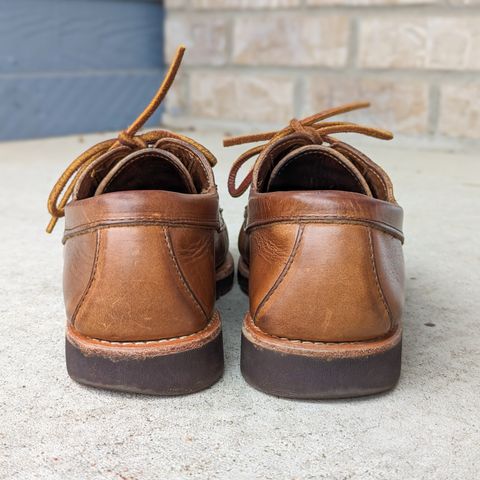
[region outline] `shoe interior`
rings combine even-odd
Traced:
[[[160,190],[184,193],[197,193],[191,176],[181,161],[174,155],[166,151],[156,150],[152,150],[152,152],[143,153],[130,159],[125,162],[119,162],[109,173],[102,182],[96,194],[120,191],[137,190]]]
[[[316,144],[311,144],[285,150],[281,149],[270,153],[261,167],[260,191],[267,192],[279,191],[326,190],[337,190],[371,195],[371,190],[366,180],[360,171],[349,159],[328,147]]]
[[[318,150],[310,150],[297,153],[293,151],[293,155],[288,155],[278,162],[272,171],[266,191],[311,190],[341,190],[365,194],[365,192],[357,177],[345,164],[340,162],[333,156]]]
[[[90,165],[83,173],[77,184],[73,197],[77,200],[112,192],[139,190],[158,190],[190,194],[198,194],[210,192],[215,190],[215,184],[210,166],[207,159],[199,150],[183,141],[172,138],[164,138],[149,147],[133,151],[124,147],[120,147],[105,154]]]

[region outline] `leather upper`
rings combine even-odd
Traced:
[[[248,267],[249,279],[250,315],[257,327],[271,336],[304,341],[335,342],[367,341],[385,337],[400,327],[404,301],[404,264],[402,251],[403,235],[402,230],[403,212],[394,199],[391,181],[381,168],[354,148],[340,142],[330,145],[316,145],[304,135],[294,133],[270,144],[260,155],[254,167],[246,218],[239,239],[239,246],[243,264]],[[292,169],[279,179],[271,179],[285,167],[276,168],[280,164],[289,165],[293,158],[301,168]],[[312,175],[324,176],[319,180],[308,178],[308,165],[310,161]],[[307,188],[291,190],[289,186],[303,183]],[[327,188],[330,184],[334,189],[315,189],[315,185],[323,183]],[[318,157],[305,156],[305,151],[318,153]],[[272,184],[280,190],[270,191]]]
[[[208,149],[182,134],[161,130],[138,133],[160,105],[174,81],[186,48],[180,45],[161,84],[150,102],[133,122],[114,139],[103,141],[89,148],[70,163],[52,188],[47,204],[51,219],[46,230],[51,233],[60,217],[65,216],[64,298],[70,331],[102,341],[139,341],[160,340],[191,335],[205,328],[213,318],[217,276],[223,287],[232,274],[233,264],[228,251],[228,236],[218,203],[218,196],[212,169],[217,160]]]
[[[76,188],[73,200],[65,207],[65,230],[64,295],[68,320],[79,333],[86,336],[109,341],[146,341],[189,335],[204,329],[214,314],[215,292],[215,269],[224,262],[228,253],[228,235],[218,206],[218,196],[209,164],[198,150],[178,140],[170,139],[156,146],[132,151],[114,150],[93,164],[83,174]],[[158,181],[167,187],[180,191],[154,189],[154,180],[159,171]],[[146,189],[130,189],[142,187],[142,177],[146,183]],[[176,170],[170,171],[172,164]]]

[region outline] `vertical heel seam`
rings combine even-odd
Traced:
[[[194,305],[208,323],[209,317],[200,303],[190,286],[186,279],[184,274],[175,256],[173,247],[168,231],[168,227],[163,227],[165,241],[170,258],[176,271],[181,284],[186,292],[193,302]]]
[[[96,241],[95,248],[94,261],[91,274],[88,283],[72,316],[71,321],[72,326],[75,326],[75,322],[80,310],[84,304],[87,296],[94,282],[97,272],[100,253],[102,231],[97,229],[96,234]]]
[[[378,294],[384,307],[386,315],[389,321],[390,327],[390,331],[393,327],[393,318],[389,306],[387,302],[381,285],[376,266],[375,257],[374,247],[372,238],[371,229],[368,227],[366,227],[368,236],[369,243],[370,257],[374,279],[376,284]]]

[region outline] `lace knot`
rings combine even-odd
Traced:
[[[311,126],[306,125],[296,118],[295,118],[290,121],[289,127],[290,126],[291,131],[305,134],[311,138],[312,142],[318,144],[322,144],[324,140],[321,135],[316,129]]]
[[[228,181],[229,192],[234,198],[242,195],[250,185],[253,179],[253,167],[237,188],[236,183],[236,177],[242,165],[250,159],[261,154],[269,145],[286,136],[296,132],[308,135],[314,144],[320,144],[327,142],[332,146],[338,143],[338,140],[329,135],[337,133],[356,133],[389,141],[393,136],[391,132],[378,128],[361,125],[349,122],[337,121],[330,122],[323,121],[337,115],[368,107],[369,102],[358,102],[332,108],[305,118],[301,120],[292,119],[287,127],[280,130],[229,138],[224,140],[224,147],[263,141],[266,143],[250,149],[239,157],[232,166]]]
[[[142,149],[147,147],[147,143],[141,138],[135,135],[130,134],[128,131],[124,130],[118,136],[118,142],[123,145],[132,149],[138,148]]]

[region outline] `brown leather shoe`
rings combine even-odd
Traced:
[[[219,207],[218,196],[212,169],[215,159],[209,151],[189,138],[166,131],[155,131],[136,136],[136,132],[159,105],[174,78],[183,54],[181,48],[164,82],[152,103],[133,125],[116,139],[100,143],[75,160],[55,186],[49,199],[49,209],[53,219],[47,231],[52,230],[57,218],[65,214],[65,248],[64,293],[67,317],[66,348],[67,369],[71,377],[80,383],[112,389],[164,395],[186,394],[206,388],[218,380],[223,373],[223,351],[220,316],[214,307],[216,297],[229,291],[233,282],[233,260],[228,251],[228,236]],[[73,174],[75,175],[59,205],[57,203],[60,194]]]
[[[355,132],[384,139],[393,138],[389,132],[344,122],[321,122],[330,116],[368,106],[362,103],[332,109],[301,121],[294,120],[282,131],[225,140],[225,146],[269,139],[267,144],[250,150],[239,158],[233,167],[229,182],[230,194],[238,197],[252,184],[246,217],[239,239],[241,257],[238,269],[240,286],[249,293],[250,307],[243,324],[241,367],[245,379],[256,388],[278,396],[305,398],[330,398],[366,395],[390,389],[397,383],[400,374],[402,329],[400,324],[404,299],[404,264],[402,252],[402,210],[395,201],[390,179],[380,167],[354,148],[330,136],[334,133]],[[247,159],[259,154],[254,167],[239,188],[235,188],[235,178],[239,168]]]

